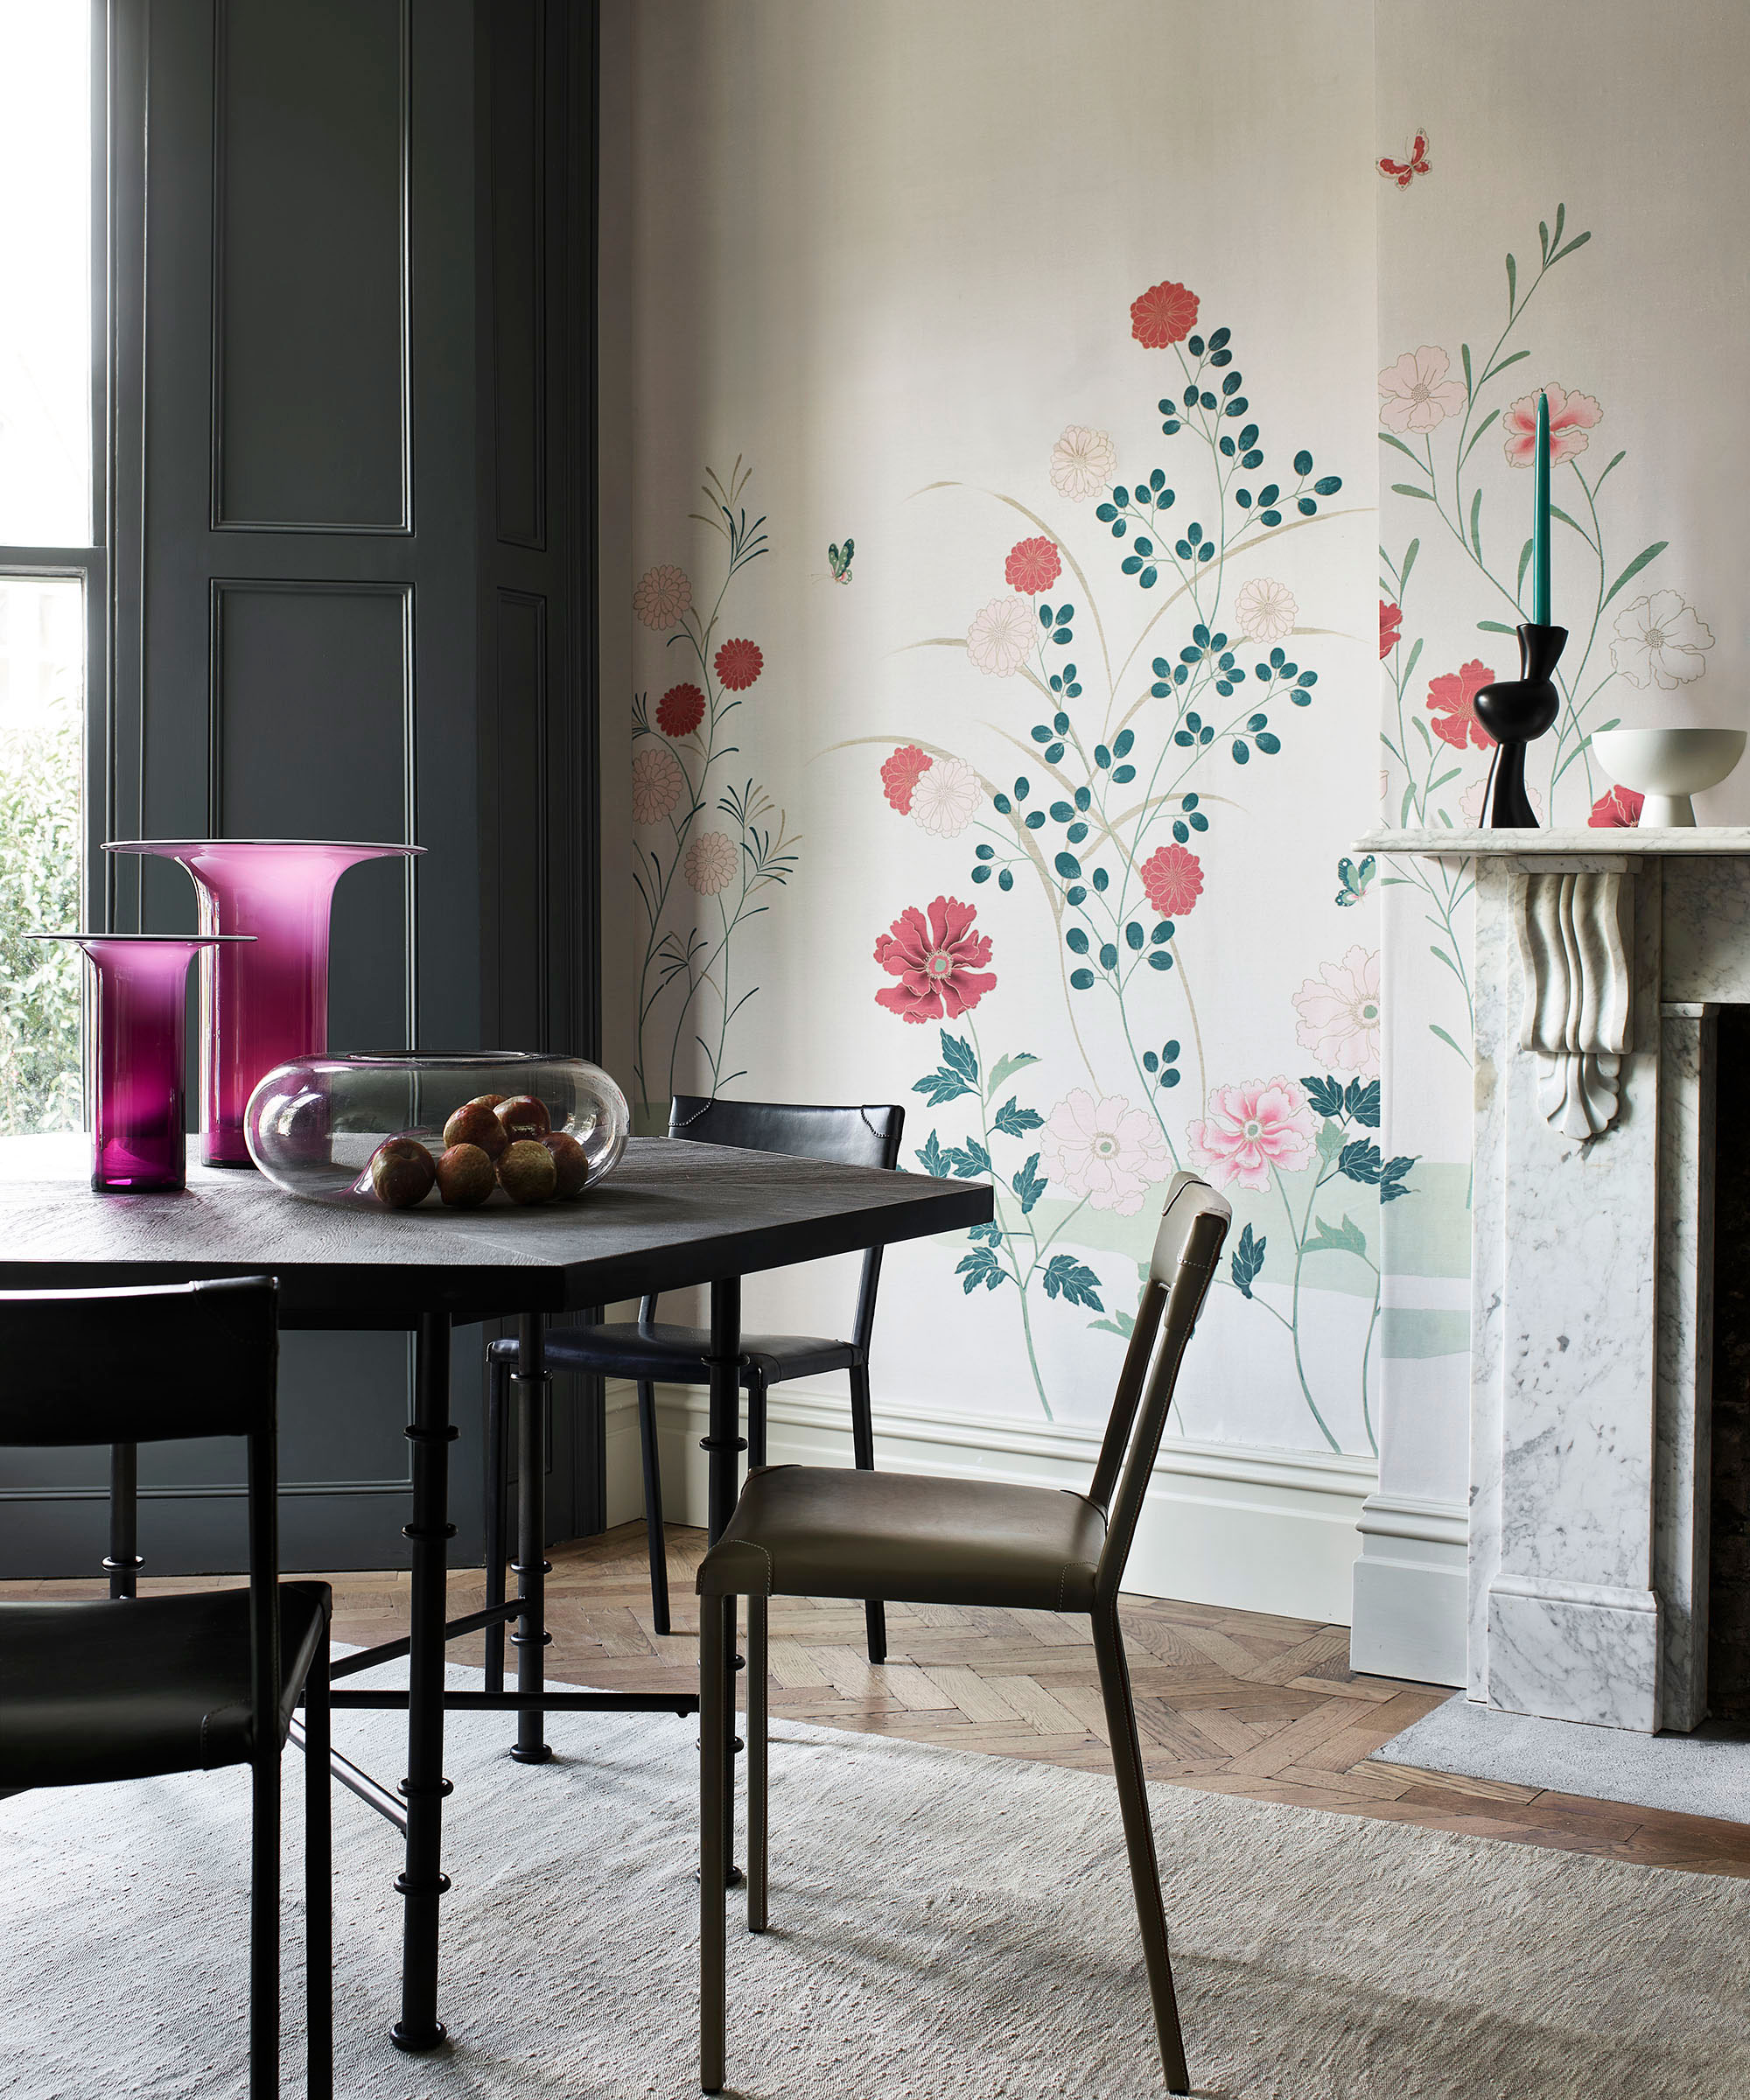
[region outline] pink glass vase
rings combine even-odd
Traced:
[[[195,881],[202,934],[254,936],[247,950],[215,946],[201,966],[201,1121],[203,1163],[214,1166],[252,1166],[244,1130],[245,1109],[256,1082],[276,1065],[326,1050],[330,919],[334,886],[347,868],[373,858],[416,856],[424,849],[404,844],[270,840],[157,840],[110,843],[106,851],[150,854],[179,862]]]
[[[33,938],[72,941],[82,948],[91,965],[94,983],[89,1046],[93,1138],[92,1188],[101,1193],[177,1191],[186,1187],[186,976],[191,960],[202,950],[248,945],[246,938],[111,934],[42,934]]]

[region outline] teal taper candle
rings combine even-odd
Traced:
[[[1550,625],[1550,526],[1549,406],[1546,395],[1540,392],[1537,403],[1534,480],[1534,516],[1532,542],[1532,622],[1542,626]]]

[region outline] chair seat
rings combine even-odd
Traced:
[[[702,1594],[784,1594],[1089,1611],[1107,1522],[1098,1508],[1078,1493],[993,1482],[842,1469],[784,1466],[751,1472],[730,1523],[699,1569],[696,1586]]]
[[[632,1321],[552,1330],[544,1340],[549,1366],[587,1369],[606,1376],[648,1382],[704,1383],[709,1376],[710,1335],[709,1329],[658,1322],[643,1328]],[[810,1336],[750,1334],[741,1338],[742,1384],[749,1383],[749,1371],[757,1372],[766,1384],[853,1368],[860,1360],[853,1343]],[[509,1339],[491,1344],[493,1354],[514,1361],[518,1345]]]
[[[102,1782],[234,1765],[251,1759],[249,1593],[243,1588],[126,1601],[0,1604],[0,1786],[34,1787]],[[282,1677],[279,1740],[283,1746],[299,1691],[326,1630],[327,1585],[295,1581],[280,1585]]]

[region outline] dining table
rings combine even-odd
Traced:
[[[438,2006],[441,1918],[444,1712],[501,1711],[516,1715],[515,1760],[546,1759],[545,1715],[572,1711],[696,1712],[696,1692],[635,1693],[552,1688],[544,1682],[546,1320],[688,1285],[710,1287],[709,1531],[714,1540],[731,1517],[739,1489],[741,1283],[747,1275],[987,1223],[994,1213],[990,1186],[664,1138],[632,1139],[616,1171],[578,1200],[536,1207],[391,1210],[368,1200],[335,1204],[290,1196],[254,1169],[189,1167],[186,1190],[150,1195],[95,1193],[90,1186],[90,1139],[70,1133],[0,1138],[0,1290],[102,1289],[265,1273],[276,1281],[282,1328],[400,1331],[414,1335],[410,1419],[410,1609],[407,1636],[335,1659],[334,1707],[406,1709],[406,1775],[392,1788],[334,1753],[334,1775],[402,1832],[405,1855],[395,1887],[403,1901],[401,2010],[389,2037],[402,2050],[430,2050],[446,2038]],[[452,1334],[456,1326],[512,1319],[517,1321],[520,1436],[515,1597],[483,1612],[447,1619]],[[517,1662],[515,1690],[445,1690],[445,1642],[513,1620]],[[111,1593],[125,1598],[134,1588],[132,1451],[122,1449],[112,1474]],[[344,1679],[404,1656],[406,1688],[347,1687]]]

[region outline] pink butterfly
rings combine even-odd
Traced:
[[[1407,189],[1415,176],[1431,173],[1431,164],[1427,157],[1429,140],[1425,128],[1418,128],[1414,134],[1404,161],[1399,162],[1387,157],[1381,158],[1376,164],[1379,172],[1384,177],[1394,181],[1400,189]]]

